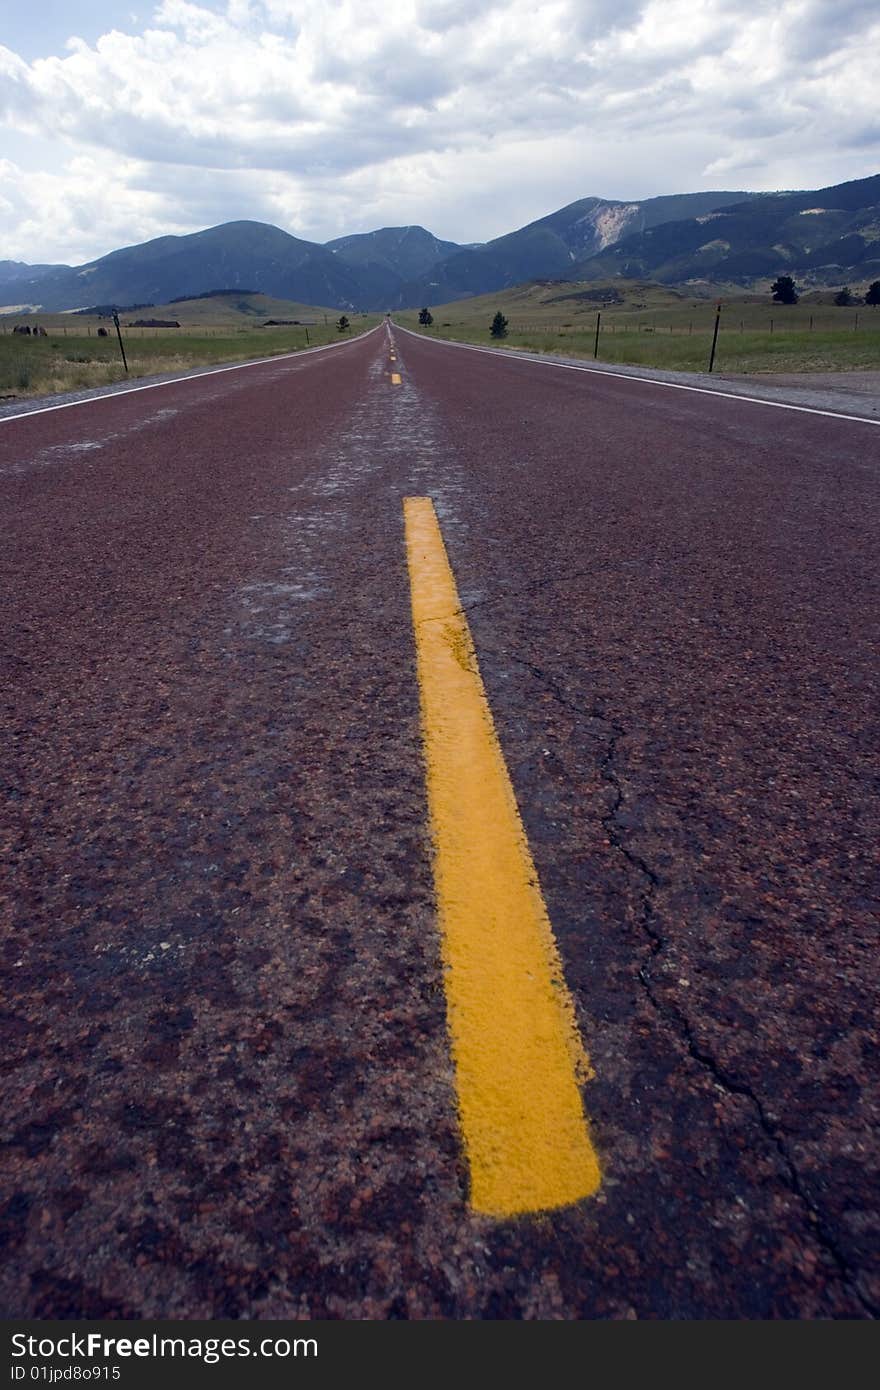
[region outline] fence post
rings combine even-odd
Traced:
[[[720,300],[716,307],[716,315],[710,357],[708,367],[708,372],[711,373],[713,369],[720,323],[721,311],[722,306]]]
[[[126,374],[128,374],[128,369],[121,332],[118,313],[114,311],[113,316],[113,320],[116,328],[120,350]]]
[[[601,316],[601,312],[597,312],[597,319],[595,335],[594,352],[594,359],[598,358],[598,351]]]

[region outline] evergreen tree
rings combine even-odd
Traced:
[[[798,302],[798,294],[796,284],[789,275],[780,275],[770,288],[774,302],[785,304],[794,304]]]
[[[350,321],[344,314],[340,316],[337,324],[338,330],[341,333],[347,331],[350,326]]]
[[[851,306],[854,301],[850,290],[848,286],[841,289],[834,297],[834,303],[836,306],[843,307]]]
[[[865,295],[865,304],[873,306],[880,304],[880,280],[876,280],[870,284]]]
[[[424,326],[431,326],[433,322],[433,317],[428,308],[424,306],[419,313],[419,323]]]
[[[495,315],[490,328],[491,336],[495,338],[502,338],[507,335],[508,321],[499,309]]]

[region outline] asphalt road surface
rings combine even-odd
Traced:
[[[880,427],[475,352],[382,328],[337,348],[0,422],[3,608],[3,896],[2,1311],[6,1317],[487,1318],[870,1318],[880,1309],[877,1106],[878,566]],[[553,1209],[502,1218],[474,1209],[447,1028],[403,511],[406,496],[433,500],[591,1069],[581,1100],[602,1178],[593,1194]]]

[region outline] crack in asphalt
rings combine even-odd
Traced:
[[[599,572],[595,569],[586,569],[555,576],[550,579],[540,581],[518,590],[507,590],[494,596],[462,603],[445,613],[420,619],[413,627],[418,628],[429,624],[461,618],[466,621],[469,614],[515,598],[535,596],[545,589],[557,585],[564,585],[582,579],[593,577]],[[600,572],[607,573],[609,568],[605,565]]]
[[[541,580],[517,590],[506,590],[500,594],[462,604],[456,613],[462,615],[515,598],[536,596],[547,588],[562,586],[583,579],[594,577],[599,573],[606,574],[610,568],[606,565],[598,569],[594,567],[573,571],[569,573],[558,573],[546,579]]]
[[[692,1023],[680,1007],[659,997],[651,972],[651,964],[662,955],[668,943],[656,924],[654,898],[662,880],[645,859],[626,844],[616,819],[626,797],[615,764],[618,745],[627,730],[606,711],[605,702],[598,698],[588,710],[567,697],[550,674],[532,662],[506,649],[499,649],[480,641],[480,650],[498,659],[511,660],[527,669],[559,705],[604,727],[606,747],[599,764],[599,773],[612,792],[611,803],[600,819],[610,845],[642,880],[640,929],[648,944],[648,956],[636,973],[645,996],[658,1018],[670,1029],[694,1064],[709,1075],[717,1088],[732,1096],[739,1096],[748,1102],[766,1141],[777,1156],[780,1180],[800,1204],[818,1245],[838,1272],[840,1281],[868,1317],[876,1317],[880,1311],[860,1289],[857,1274],[806,1187],[784,1137],[772,1124],[760,1096],[748,1085],[731,1073],[698,1041]],[[565,574],[555,574],[516,591],[507,591],[460,604],[454,613],[423,619],[424,624],[449,620],[451,616],[467,619],[467,615],[517,597],[532,596],[549,587],[563,585],[595,575],[595,566]]]
[[[654,896],[661,883],[660,877],[640,855],[626,845],[615,819],[626,797],[614,764],[619,741],[627,730],[605,711],[604,701],[597,700],[589,710],[568,699],[550,674],[527,659],[505,649],[495,649],[481,641],[481,649],[494,657],[508,659],[526,668],[561,706],[584,718],[604,724],[608,730],[605,753],[598,763],[600,774],[613,793],[612,803],[600,819],[611,846],[642,878],[640,929],[649,942],[649,959],[637,970],[637,977],[654,1012],[672,1029],[692,1060],[707,1072],[719,1089],[748,1101],[766,1138],[778,1155],[783,1183],[802,1205],[819,1245],[835,1265],[843,1283],[869,1317],[876,1318],[880,1310],[860,1289],[857,1274],[806,1188],[783,1135],[774,1127],[757,1092],[730,1072],[698,1042],[693,1025],[681,1008],[658,997],[649,966],[662,955],[668,943],[655,924]]]
[[[537,596],[549,588],[563,587],[578,580],[609,576],[623,570],[632,570],[639,566],[639,561],[621,561],[617,563],[604,562],[598,566],[592,566],[567,572],[559,572],[546,578],[535,581],[519,589],[509,589],[490,597],[478,599],[463,603],[456,613],[465,615],[476,610],[494,606],[511,599]]]

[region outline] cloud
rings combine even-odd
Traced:
[[[367,214],[385,223],[405,214],[446,236],[475,241],[514,227],[524,206],[533,217],[590,192],[625,198],[702,187],[728,172],[747,170],[753,187],[806,186],[817,168],[819,183],[868,173],[877,122],[873,55],[880,32],[872,0],[469,0],[235,0],[161,0],[142,27],[112,28],[93,44],[73,39],[65,52],[30,62],[0,47],[0,120],[20,136],[52,141],[59,159],[2,196],[24,211],[20,222],[4,217],[9,244],[21,245],[26,230],[40,254],[66,255],[64,236],[80,247],[87,231],[64,206],[80,207],[82,170],[88,166],[96,188],[113,190],[122,215],[93,228],[90,255],[106,249],[127,215],[127,242],[150,230],[193,230],[205,216],[282,218],[291,231],[321,239],[349,230]],[[52,222],[34,206],[34,188],[54,209]]]
[[[704,170],[705,175],[711,178],[718,177],[726,177],[732,173],[739,173],[743,171],[750,171],[760,166],[760,153],[755,147],[746,147],[732,150],[725,155],[717,158],[709,163]]]

